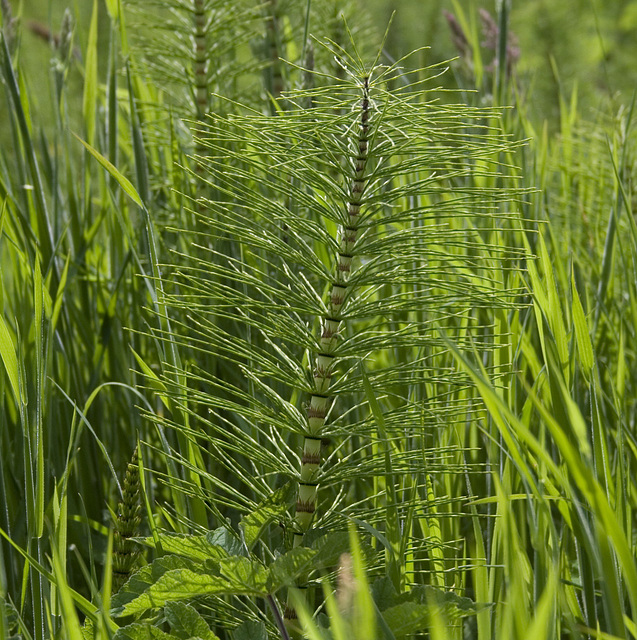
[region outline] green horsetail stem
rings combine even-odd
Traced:
[[[301,545],[305,534],[310,529],[315,515],[318,490],[318,477],[321,460],[321,436],[331,401],[329,392],[332,374],[338,355],[339,333],[342,327],[342,309],[349,292],[349,281],[359,229],[359,217],[366,182],[365,173],[368,157],[368,140],[370,111],[369,80],[366,76],[363,85],[363,97],[360,107],[359,131],[355,144],[356,154],[353,160],[354,173],[350,185],[347,209],[347,223],[341,227],[337,266],[327,306],[328,313],[321,321],[320,350],[315,354],[313,375],[314,388],[307,411],[307,429],[304,439],[295,518],[294,546]],[[289,601],[284,617],[290,621],[296,619],[296,613]]]
[[[277,98],[281,95],[285,87],[285,82],[283,74],[280,49],[282,44],[280,21],[280,11],[277,0],[268,0],[266,7],[266,37],[267,57],[271,65],[270,72],[270,80],[271,84],[269,88],[273,97]]]
[[[208,53],[207,48],[207,31],[208,27],[205,6],[206,0],[194,0],[194,10],[193,14],[194,24],[194,42],[195,48],[193,62],[193,67],[195,86],[195,99],[197,119],[202,120],[209,111]]]
[[[136,447],[126,471],[122,491],[122,501],[118,504],[118,508],[114,526],[113,563],[113,576],[112,587],[113,593],[117,592],[128,579],[134,568],[139,554],[139,548],[131,539],[139,534],[139,526],[141,522],[140,483],[138,460],[138,451]]]

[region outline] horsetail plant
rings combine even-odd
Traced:
[[[114,593],[118,591],[134,570],[140,553],[140,548],[132,539],[139,534],[139,527],[141,523],[140,484],[138,454],[137,447],[127,467],[122,488],[122,499],[119,503],[114,525],[113,552],[112,570],[113,574],[112,589]]]
[[[367,180],[366,169],[368,157],[370,104],[369,93],[369,76],[362,77],[362,97],[360,105],[360,118],[349,162],[352,172],[347,205],[347,221],[339,230],[340,240],[332,282],[326,306],[327,313],[320,319],[320,337],[318,341],[319,350],[314,354],[314,386],[307,411],[307,429],[304,435],[295,516],[294,547],[302,544],[304,534],[309,530],[316,509],[318,481],[321,459],[322,432],[330,405],[330,382],[338,357],[339,338],[343,331],[342,308],[348,296],[349,281],[359,233],[359,220]],[[297,618],[295,608],[288,604],[285,615],[288,620]]]
[[[183,492],[203,492],[218,527],[242,515],[239,526],[246,554],[268,565],[282,552],[309,553],[322,536],[344,531],[350,518],[388,545],[383,556],[397,594],[427,576],[438,587],[464,584],[463,567],[430,538],[433,525],[458,533],[466,463],[461,425],[480,416],[467,376],[457,373],[446,340],[488,352],[492,330],[489,310],[514,305],[517,262],[524,256],[508,242],[519,229],[514,175],[509,186],[503,160],[513,144],[499,133],[497,111],[438,103],[430,89],[432,69],[407,74],[399,65],[364,64],[355,47],[353,56],[331,41],[324,45],[345,72],[342,77],[317,70],[315,87],[285,93],[286,108],[271,116],[235,103],[233,115],[214,115],[199,133],[206,181],[220,197],[196,202],[197,229],[179,229],[193,244],[192,251],[175,253],[170,280],[166,282],[166,303],[181,319],[168,339],[184,342],[195,356],[182,373],[189,389],[176,389],[170,379],[163,380],[177,403],[187,398],[188,425],[149,414],[150,418],[187,436],[199,449],[201,483],[183,483]],[[294,564],[297,587],[315,580],[309,567]],[[214,372],[199,366],[197,353],[219,359]],[[349,490],[352,479],[371,489],[365,496]],[[410,564],[429,568],[426,573],[407,572],[406,553]],[[293,630],[294,608],[288,605],[286,615]],[[277,521],[284,525],[283,531],[269,525]],[[425,503],[427,517],[418,516]]]
[[[209,110],[210,91],[209,84],[207,35],[208,23],[206,12],[205,0],[195,0],[193,17],[194,25],[194,49],[193,72],[195,83],[195,102],[197,119],[202,120]]]
[[[340,232],[341,237],[331,289],[326,306],[327,312],[320,320],[321,330],[319,341],[320,350],[316,353],[313,375],[315,384],[307,411],[307,431],[304,437],[296,515],[297,529],[294,533],[296,546],[310,526],[316,506],[316,480],[320,463],[321,436],[330,402],[329,394],[330,382],[337,357],[339,336],[342,330],[342,307],[348,295],[349,279],[359,230],[358,222],[365,188],[369,127],[369,77],[364,77],[363,82],[359,129],[356,143],[354,148],[357,152],[353,158],[353,177],[349,191],[349,201],[347,205],[347,224],[343,226]]]
[[[283,64],[281,52],[283,44],[281,29],[281,12],[277,0],[267,0],[265,7],[266,34],[265,38],[266,58],[269,62],[268,67],[268,72],[266,78],[266,87],[270,95],[275,98],[279,98],[285,87],[285,81],[283,73]]]
[[[505,93],[517,102],[501,121],[497,111],[455,105],[454,94],[435,90],[437,68],[406,72],[410,59],[388,67],[349,41],[341,0],[136,0],[105,0],[111,26],[107,66],[101,4],[94,0],[90,31],[74,49],[69,13],[59,40],[57,23],[28,25],[28,6],[16,14],[1,0],[0,69],[7,100],[0,158],[0,503],[0,637],[136,640],[151,638],[287,639],[299,626],[308,638],[532,638],[634,637],[637,606],[634,500],[636,481],[634,343],[637,297],[632,267],[636,253],[634,110],[618,95],[589,122],[580,115],[592,94],[555,95],[560,122],[544,122],[551,105],[527,89],[523,69],[533,67],[533,53],[524,48],[514,95],[506,91],[508,62],[518,53],[507,35],[508,2],[499,2],[499,26],[476,8],[454,3],[464,53],[473,45],[474,104],[498,104]],[[113,504],[115,468],[125,463],[138,438],[143,442],[138,467],[146,509],[138,514],[135,468],[125,480],[116,532],[106,540],[104,504]],[[129,571],[137,518],[144,517],[148,561],[110,596]],[[520,154],[500,130],[508,128],[536,139]],[[522,184],[541,188],[544,197],[518,203],[517,163]],[[49,99],[40,63],[60,41],[66,45],[53,53]],[[156,402],[143,400],[136,366],[142,367]],[[498,48],[498,69],[483,67],[484,48]],[[554,70],[580,60],[562,45]],[[264,48],[269,24],[276,27],[276,51]],[[351,2],[356,28],[371,13]],[[278,72],[284,83],[274,92],[264,69]],[[442,56],[443,37],[418,62]],[[518,208],[532,221],[533,234],[519,227]],[[606,69],[604,87],[619,76],[615,61]],[[440,8],[431,3],[423,15],[434,26]],[[568,30],[585,48],[592,42],[581,29]],[[360,206],[351,220],[359,164]],[[528,307],[517,305],[516,292],[522,282]],[[409,30],[401,30],[399,47],[409,47]],[[89,142],[82,148],[70,134],[73,129]],[[480,15],[489,41],[479,44]],[[520,40],[535,41],[526,24]],[[276,6],[276,24],[263,19]]]

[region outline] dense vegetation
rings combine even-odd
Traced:
[[[637,638],[637,390],[635,334],[637,326],[637,162],[629,45],[637,27],[637,2],[527,4],[432,2],[418,11],[406,1],[383,36],[384,4],[366,12],[346,1],[93,0],[86,25],[70,11],[33,24],[3,0],[0,62],[3,91],[0,161],[0,400],[0,638],[233,638],[590,638]],[[47,56],[48,83],[43,82],[42,53]]]

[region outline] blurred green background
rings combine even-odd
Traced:
[[[589,116],[610,101],[616,105],[630,102],[637,83],[637,0],[563,0],[559,2],[548,0],[512,0],[509,28],[521,54],[515,70],[518,88],[528,103],[529,113],[539,124],[545,120],[554,124],[559,114],[558,85],[569,96],[575,86],[583,115]],[[465,23],[480,43],[484,41],[479,11],[485,9],[495,16],[498,2],[482,0],[367,0],[362,18],[374,25],[379,43],[390,17],[395,13],[385,49],[396,58],[417,48],[430,47],[420,55],[419,63],[432,64],[458,56],[444,11],[464,16]],[[83,43],[87,35],[93,0],[5,0],[11,3],[13,12],[24,22],[36,21],[55,32],[59,30],[65,9],[70,8],[77,20],[76,39]],[[45,91],[52,51],[42,37],[24,29],[22,55],[29,58],[21,61],[29,68],[28,78],[40,77],[45,80],[38,90]],[[108,29],[104,2],[99,0],[103,29]],[[306,0],[295,0],[300,13],[305,11]],[[457,62],[452,65],[457,74],[463,74],[463,65]],[[483,49],[485,64],[489,63],[492,53]]]

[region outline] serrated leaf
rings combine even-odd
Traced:
[[[302,547],[297,547],[280,556],[270,565],[269,570],[270,574],[268,582],[268,591],[272,593],[276,592],[280,587],[293,585],[297,577],[313,568],[317,551]]]
[[[236,556],[244,554],[244,549],[242,544],[238,537],[225,527],[220,527],[206,534],[206,536],[210,544],[220,547],[226,551],[229,556]]]
[[[148,623],[143,623],[137,622],[118,629],[113,638],[113,640],[174,640],[174,636],[167,633]]]
[[[81,628],[82,634],[84,640],[94,640],[95,636],[95,630],[93,621],[89,618],[86,618]],[[117,634],[115,634],[114,638],[117,638]]]
[[[317,554],[314,560],[315,568],[329,568],[337,565],[342,554],[349,551],[349,534],[346,532],[335,532],[324,535],[312,544],[312,548],[316,550]]]
[[[196,637],[202,640],[218,640],[218,636],[212,632],[204,619],[191,605],[181,602],[169,602],[164,609],[164,613],[171,627],[171,633],[177,637],[185,640]]]
[[[437,605],[445,608],[447,616],[454,617],[453,611],[456,610],[465,614],[473,614],[476,610],[476,605],[474,601],[467,597],[459,595],[452,591],[445,591],[428,585],[414,587],[412,590],[399,596],[399,601],[404,602],[410,601],[420,604]]]
[[[237,591],[231,588],[227,580],[218,576],[209,575],[186,569],[178,569],[167,572],[161,577],[143,593],[128,603],[120,610],[112,612],[116,616],[124,616],[142,613],[152,609],[163,607],[167,602],[192,599],[200,596],[211,595],[231,595],[235,594],[254,595],[244,593],[244,590]]]
[[[267,569],[258,562],[249,560],[248,558],[240,556],[235,556],[223,560],[219,562],[221,576],[225,577],[233,591],[237,593],[244,593],[247,595],[267,595],[267,588],[266,587],[269,573]]]
[[[162,575],[141,594],[113,613],[117,616],[137,614],[164,606],[167,602],[185,600],[208,595],[234,595],[263,596],[267,595],[266,587],[268,572],[263,566],[244,557],[233,557],[222,560],[219,564],[222,575],[213,575],[193,569],[176,569],[168,571]]]
[[[232,636],[234,640],[269,640],[265,623],[261,621],[250,620],[246,620],[234,630]]]
[[[396,604],[397,592],[392,581],[389,577],[385,576],[376,580],[371,586],[372,596],[376,605],[381,612]]]
[[[395,637],[399,638],[418,631],[425,629],[428,623],[430,612],[430,606],[411,602],[406,602],[391,607],[383,612],[382,616]]]
[[[172,570],[188,568],[195,568],[196,564],[190,560],[176,556],[164,556],[154,560],[151,564],[145,566],[135,573],[130,578],[123,586],[118,593],[113,596],[111,603],[112,611],[113,615],[121,615],[121,612],[125,606],[143,594],[167,572]]]
[[[242,518],[240,526],[244,534],[244,539],[248,549],[251,549],[257,541],[265,528],[276,519],[282,517],[286,512],[288,508],[288,504],[295,495],[295,488],[292,482],[288,482],[282,487],[271,494],[250,513]]]
[[[218,561],[231,555],[223,546],[210,542],[214,537],[214,532],[210,532],[205,535],[187,535],[160,533],[157,540],[151,537],[146,538],[143,542],[147,545],[154,548],[158,543],[164,553],[177,555],[197,561],[202,561],[211,560]]]
[[[422,630],[429,624],[430,616],[434,614],[444,614],[444,618],[452,621],[466,616],[475,615],[477,609],[488,605],[477,606],[470,598],[461,596],[451,591],[443,591],[430,586],[419,586],[404,594],[398,596],[399,603],[383,611],[382,616],[395,636],[400,637]]]

